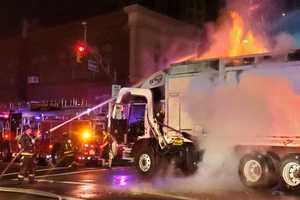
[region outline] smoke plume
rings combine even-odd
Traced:
[[[298,133],[300,126],[297,122],[300,117],[300,93],[299,82],[295,75],[300,73],[299,68],[288,68],[283,70],[278,63],[271,63],[267,64],[261,63],[258,69],[234,75],[239,76],[236,80],[218,81],[218,77],[209,76],[200,80],[194,77],[182,98],[183,108],[189,113],[189,117],[194,120],[194,124],[201,125],[207,133],[206,137],[201,136],[200,147],[206,150],[197,175],[186,179],[171,179],[167,186],[173,186],[176,190],[189,191],[224,189],[239,189],[241,185],[238,179],[238,166],[239,156],[235,151],[235,145],[260,142],[271,136],[277,136],[283,134],[293,135]],[[207,25],[207,41],[199,50],[199,55],[197,59],[234,56],[269,52],[280,55],[289,51],[294,47],[294,40],[289,34],[270,35],[268,26],[271,21],[273,14],[278,8],[268,0],[264,1],[258,0],[256,1],[227,1],[227,6],[217,23]],[[188,188],[182,186],[188,184]]]

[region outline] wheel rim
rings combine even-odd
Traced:
[[[151,157],[147,154],[142,154],[139,159],[139,166],[141,170],[141,171],[145,172],[149,171],[149,170],[151,167]]]
[[[255,183],[256,182],[261,178],[262,174],[262,167],[260,163],[258,161],[254,160],[250,160],[246,162],[243,169],[244,175],[247,181]]]
[[[300,183],[300,178],[295,177],[295,173],[299,172],[300,168],[300,165],[298,163],[294,162],[288,162],[283,168],[282,172],[282,176],[286,184],[293,187],[298,186]]]

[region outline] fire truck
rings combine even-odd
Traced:
[[[93,162],[96,164],[101,164],[102,160],[99,147],[100,143],[99,139],[103,130],[103,125],[96,122],[92,119],[88,118],[84,118],[82,119],[77,119],[53,131],[49,132],[50,129],[64,122],[64,120],[50,119],[45,120],[41,122],[40,126],[41,138],[38,145],[38,152],[40,157],[50,159],[55,163],[60,159],[62,149],[65,144],[64,143],[67,137],[68,141],[72,146],[75,153],[75,157],[76,161],[80,164],[88,164]]]
[[[18,135],[20,131],[19,126],[21,122],[21,115],[18,113],[14,113],[6,111],[7,112],[1,112],[0,115],[0,133],[1,131],[0,140],[0,147],[1,159],[5,161],[9,161],[12,157],[13,153],[17,148],[17,146],[16,142],[12,142],[17,135]]]
[[[152,176],[162,169],[164,161],[173,160],[177,168],[188,174],[192,174],[197,170],[198,164],[206,154],[201,142],[210,137],[205,124],[208,120],[200,121],[192,116],[185,105],[183,96],[187,92],[191,92],[190,87],[193,86],[209,88],[208,93],[213,93],[221,85],[229,85],[239,87],[242,79],[251,73],[259,73],[263,79],[276,73],[276,77],[287,79],[286,74],[290,74],[293,81],[299,79],[300,65],[300,51],[296,50],[284,55],[261,54],[228,58],[193,61],[176,64],[165,70],[157,72],[135,87],[122,88],[110,110],[109,119],[109,128],[122,149],[122,158],[133,161],[138,173],[144,176]],[[284,132],[279,134],[271,132],[262,137],[257,136],[248,138],[235,144],[236,153],[240,159],[239,170],[238,172],[241,180],[246,186],[254,188],[263,187],[270,187],[280,182],[292,189],[300,188],[300,146],[299,133],[288,134]],[[200,113],[205,111],[205,102],[197,102],[202,104],[195,104],[193,109]],[[156,117],[162,108],[164,112],[164,117]],[[193,94],[189,96],[197,95],[197,91]],[[279,109],[276,113],[280,115]],[[234,126],[239,124],[230,124]]]
[[[3,160],[8,161],[17,154],[19,150],[17,144],[16,137],[22,132],[22,128],[25,124],[29,124],[33,130],[33,136],[39,138],[36,140],[37,144],[37,155],[38,159],[41,163],[45,163],[45,161],[51,159],[54,163],[60,159],[61,154],[66,137],[71,144],[76,154],[74,158],[80,163],[84,164],[92,162],[101,162],[99,147],[99,138],[104,128],[104,119],[99,113],[84,117],[79,118],[51,132],[49,130],[69,119],[78,113],[82,112],[87,107],[67,107],[64,108],[56,106],[59,104],[34,102],[28,107],[19,108],[12,112],[3,112],[0,116],[1,137],[0,146],[1,156]]]

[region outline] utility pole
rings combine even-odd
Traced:
[[[19,55],[19,63],[17,75],[17,100],[20,101],[26,101],[27,99],[28,73],[28,68],[30,60],[29,48],[28,31],[29,27],[29,23],[25,18],[22,25],[22,30],[20,42]]]
[[[88,28],[87,30],[88,26],[87,28],[87,23],[88,22],[84,21],[80,24],[82,24],[84,30],[83,34],[83,38],[86,45],[87,46],[88,46],[87,43],[88,45],[87,40],[87,32]]]

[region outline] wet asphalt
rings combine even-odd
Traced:
[[[132,168],[127,166],[123,167],[115,167],[112,169],[107,169],[96,167],[65,168],[50,170],[45,167],[39,167],[35,183],[31,184],[25,181],[21,183],[15,180],[16,174],[13,173],[18,171],[18,165],[15,163],[9,171],[10,175],[5,177],[0,180],[0,199],[7,199],[20,200],[31,199],[35,200],[54,199],[82,199],[105,200],[131,200],[135,199],[148,200],[164,200],[168,199],[173,200],[177,199],[186,200],[193,200],[197,199],[210,200],[221,200],[225,199],[236,200],[270,200],[292,200],[300,198],[300,196],[294,194],[292,195],[280,192],[268,191],[257,191],[241,188],[226,190],[221,189],[205,191],[194,191],[188,191],[188,181],[180,182],[176,183],[176,179],[171,182],[167,179],[159,177],[155,180],[143,180],[137,176],[135,172]],[[7,163],[0,163],[1,172]],[[177,188],[184,188],[179,191]],[[3,190],[9,190],[4,193]]]

